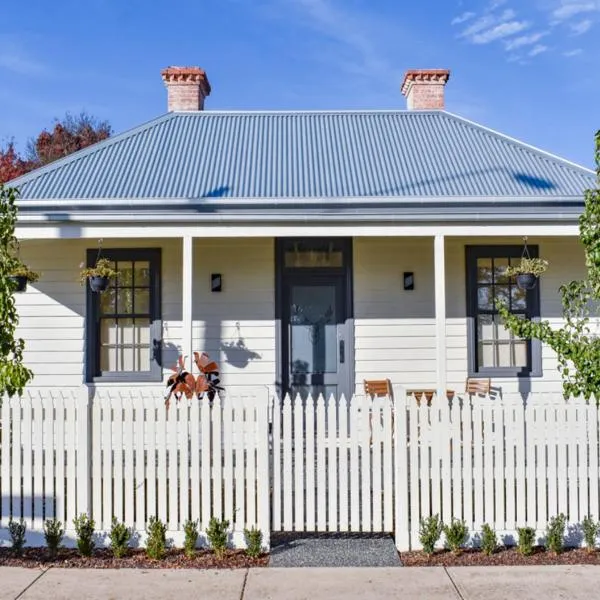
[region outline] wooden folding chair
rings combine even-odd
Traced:
[[[491,378],[467,378],[466,381],[465,392],[470,395],[489,395],[491,390]]]
[[[389,379],[384,379],[382,380],[364,380],[364,388],[366,396],[375,397],[382,397],[386,396],[391,399],[393,398],[391,382]]]

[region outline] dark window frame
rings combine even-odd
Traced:
[[[477,337],[477,317],[479,313],[477,298],[477,258],[518,258],[522,256],[523,249],[522,245],[478,245],[474,246],[466,246],[466,292],[468,352],[468,377],[496,377],[500,378],[519,377],[542,377],[542,353],[540,340],[533,339],[527,342],[527,349],[528,363],[526,367],[482,367],[478,366]],[[540,320],[540,280],[533,290],[527,290],[527,306],[526,317],[536,321]],[[528,246],[529,253],[532,258],[536,258],[540,255],[538,245]]]
[[[149,371],[114,372],[101,373],[100,368],[100,321],[99,316],[100,294],[92,292],[86,282],[86,382],[90,383],[121,382],[158,382],[162,380],[162,346],[161,285],[161,248],[111,248],[102,250],[102,258],[117,261],[148,261],[150,266],[150,351],[151,359]],[[98,254],[98,249],[87,249],[87,266],[91,268],[95,264]]]

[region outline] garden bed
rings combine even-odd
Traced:
[[[257,558],[251,558],[242,550],[227,550],[221,559],[217,558],[214,553],[208,550],[198,550],[194,558],[187,558],[182,549],[172,549],[168,550],[164,559],[160,560],[153,560],[147,557],[144,549],[131,549],[125,557],[118,559],[114,558],[111,549],[96,549],[91,557],[82,557],[76,549],[61,548],[58,552],[58,557],[53,560],[49,559],[47,547],[28,547],[23,549],[22,556],[17,557],[10,548],[0,548],[0,566],[35,568],[45,567],[107,569],[112,568],[161,569],[234,569],[254,567],[266,567],[270,556],[264,554]]]
[[[436,550],[433,555],[427,555],[421,551],[405,552],[399,553],[402,564],[407,567],[418,566],[504,566],[551,565],[572,565],[587,564],[600,565],[600,551],[591,552],[583,548],[565,548],[563,552],[558,554],[546,550],[542,547],[535,547],[531,555],[525,556],[518,552],[516,547],[501,547],[489,557],[481,551],[476,549],[466,549],[457,555],[448,550]]]

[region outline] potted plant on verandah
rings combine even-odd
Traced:
[[[506,275],[510,277],[515,277],[517,285],[520,289],[529,290],[534,288],[540,275],[541,275],[548,269],[548,261],[544,259],[527,257],[523,256],[518,264],[509,266],[506,270]]]
[[[103,258],[99,258],[93,267],[82,268],[80,274],[81,284],[84,285],[86,281],[88,281],[93,292],[102,292],[106,290],[109,284],[110,279],[117,277],[119,273],[113,268],[113,264],[109,259]]]
[[[25,292],[28,283],[36,282],[39,278],[39,273],[33,271],[26,265],[21,263],[13,269],[8,279],[13,283],[14,291],[19,292]]]

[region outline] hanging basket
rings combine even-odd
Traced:
[[[538,281],[538,277],[532,273],[523,273],[516,275],[516,282],[518,287],[523,290],[529,290],[534,289]]]
[[[90,276],[88,280],[92,291],[98,293],[104,292],[108,288],[109,282],[109,278],[101,276]]]
[[[14,291],[20,293],[26,291],[28,281],[28,277],[24,275],[12,275],[14,276],[9,276],[9,280],[13,283],[14,287]]]

